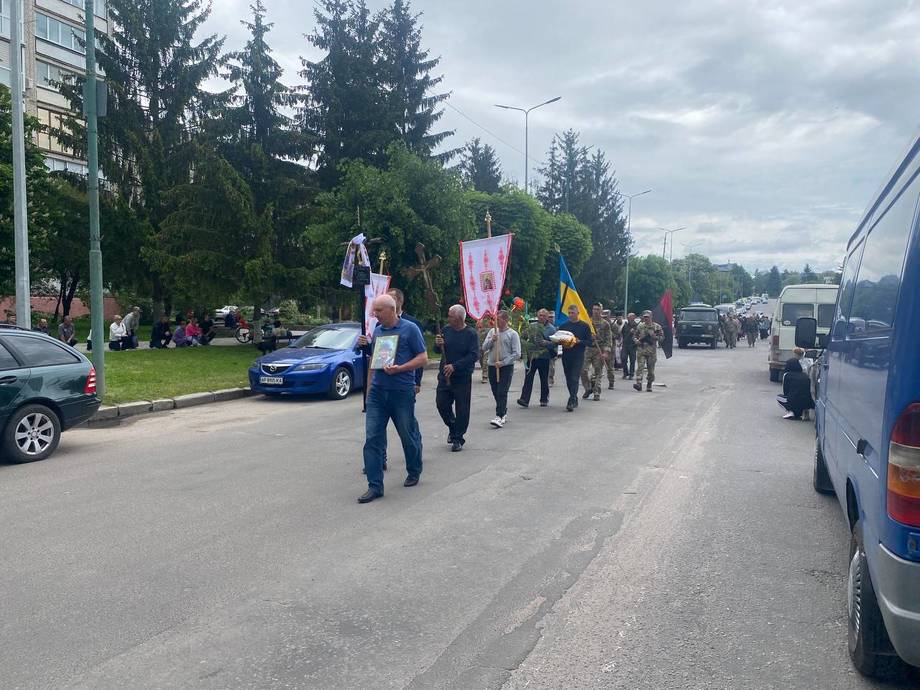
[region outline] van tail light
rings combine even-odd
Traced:
[[[776,334],[772,336],[772,347],[777,349],[779,348],[780,336]]]
[[[95,369],[92,365],[86,381],[84,389],[84,394],[91,395],[95,395],[97,391],[96,386],[96,373]]]
[[[913,527],[920,527],[920,403],[914,403],[907,406],[897,421],[891,434],[888,462],[887,489],[888,514],[894,520]]]

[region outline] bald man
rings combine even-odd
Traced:
[[[426,365],[428,360],[425,341],[417,325],[399,317],[396,301],[390,295],[382,295],[374,299],[373,310],[378,322],[370,341],[362,335],[358,343],[365,347],[384,336],[397,336],[395,361],[386,367],[370,371],[366,410],[366,439],[363,452],[368,491],[357,499],[363,505],[384,496],[383,469],[387,447],[387,424],[392,420],[402,443],[408,474],[403,486],[412,487],[418,485],[422,467],[422,441],[415,413],[415,370]]]

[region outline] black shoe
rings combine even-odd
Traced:
[[[455,441],[454,442],[454,437],[450,435],[447,438],[447,444],[452,446]]]
[[[370,489],[356,500],[361,504],[365,504],[373,501],[379,498],[382,498],[383,494]]]
[[[648,384],[646,388],[646,392],[652,392],[652,385],[650,384]]]
[[[636,391],[641,392],[642,390],[642,388],[641,383],[635,383],[633,386],[633,387]]]
[[[570,400],[567,404],[566,407],[566,411],[569,412],[573,412],[575,408],[575,404]]]
[[[540,407],[547,407],[548,405],[548,401],[540,401]]]
[[[524,408],[528,408],[529,407],[529,403],[525,402],[523,399],[519,399],[516,401],[518,405]]]
[[[613,385],[612,383],[608,385],[608,390],[614,390],[615,388],[614,383]]]
[[[582,396],[583,399],[587,399],[592,395],[592,391],[590,390],[586,390],[584,394]]]
[[[419,477],[408,476],[404,482],[403,487],[412,487],[416,486],[419,482]]]
[[[455,440],[452,444],[451,448],[452,452],[458,452],[462,451],[463,447],[463,443],[459,440]]]

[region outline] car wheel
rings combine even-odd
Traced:
[[[713,339],[710,344],[711,349],[716,349],[717,347],[717,341],[714,339]]]
[[[813,486],[818,493],[834,495],[835,491],[829,475],[819,440],[816,437],[815,444]]]
[[[851,660],[859,672],[867,676],[882,679],[890,678],[903,672],[903,664],[894,651],[888,636],[873,587],[864,549],[861,522],[857,521],[853,528],[850,549],[850,562],[847,586],[848,630],[848,647]]]
[[[683,339],[679,339],[678,341],[678,345],[679,349],[685,349],[687,346],[687,341]]]
[[[33,404],[22,407],[11,417],[4,432],[3,441],[4,454],[13,462],[24,463],[42,460],[51,455],[58,446],[61,434],[60,423],[56,414],[44,405]]]
[[[780,371],[776,369],[771,368],[769,374],[770,372],[770,381],[775,383],[780,381]]]
[[[351,391],[353,386],[353,378],[351,373],[345,366],[340,366],[334,371],[331,385],[329,393],[329,397],[333,399],[345,399]]]

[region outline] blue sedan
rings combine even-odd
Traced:
[[[311,330],[286,347],[257,359],[249,371],[250,386],[254,392],[270,395],[289,394],[311,394],[324,393],[333,399],[344,399],[353,390],[363,388],[364,376],[363,358],[356,342],[361,330],[359,324],[348,322],[325,325]]]

